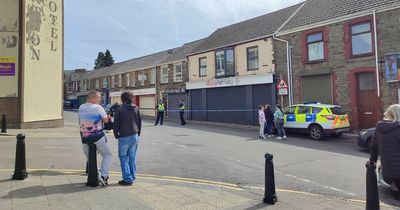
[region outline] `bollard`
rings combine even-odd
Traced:
[[[367,171],[366,172],[366,196],[367,194],[366,201],[366,210],[379,210],[380,208],[378,187],[376,169],[376,165],[368,162],[366,164]]]
[[[85,172],[86,176],[88,173],[88,169],[89,171],[88,166],[89,168],[89,162],[87,160],[86,164],[86,168]]]
[[[3,113],[2,117],[1,128],[1,133],[6,133],[7,132],[6,121],[6,113]]]
[[[19,134],[15,137],[17,138],[16,151],[15,166],[15,170],[12,178],[15,180],[22,180],[26,179],[28,175],[26,169],[25,142],[25,135],[21,134]]]
[[[87,186],[96,187],[99,185],[98,177],[97,162],[96,145],[92,143],[89,145],[88,171],[87,183],[86,184]]]
[[[275,184],[274,175],[273,156],[272,154],[266,153],[265,156],[266,161],[265,164],[265,192],[263,202],[268,204],[272,204],[272,205],[276,203],[278,199],[276,195]]]

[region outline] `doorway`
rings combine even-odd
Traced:
[[[358,109],[359,123],[360,129],[365,129],[369,128],[374,127],[379,120],[379,98],[377,97],[377,93],[376,78],[375,73],[357,73],[358,91]]]

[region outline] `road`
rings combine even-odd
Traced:
[[[256,191],[264,186],[264,153],[270,153],[274,154],[275,176],[277,188],[295,190],[354,199],[365,199],[365,163],[369,155],[358,147],[355,140],[351,143],[328,138],[323,141],[310,140],[307,136],[295,135],[288,135],[288,139],[284,141],[273,138],[266,141],[258,140],[258,131],[253,131],[202,125],[189,124],[182,126],[174,122],[165,122],[163,126],[154,126],[152,121],[145,120],[138,150],[138,173],[199,179],[238,184],[244,188]],[[77,112],[64,112],[65,122],[65,128],[59,129],[42,129],[44,133],[61,133],[56,137],[50,137],[46,135],[27,135],[27,168],[50,169],[84,169],[85,160],[82,151],[78,133]],[[15,142],[13,137],[0,137],[0,168],[14,168]],[[120,171],[117,149],[117,142],[110,132],[107,136],[114,153],[112,167],[112,171]]]

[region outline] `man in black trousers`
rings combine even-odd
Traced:
[[[184,117],[185,108],[185,104],[183,99],[180,99],[179,102],[179,108],[178,106],[179,110],[180,117],[181,123],[181,125],[185,125],[186,123]]]

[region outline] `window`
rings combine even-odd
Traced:
[[[361,91],[365,91],[376,90],[376,80],[375,73],[360,73],[362,74],[358,74],[358,80],[359,90]]]
[[[168,70],[169,70],[168,66],[164,66],[163,68],[162,66],[161,73],[161,78],[160,82],[163,83],[168,83]]]
[[[247,48],[247,69],[250,70],[255,70],[259,68],[258,53],[258,47],[250,47],[252,48]]]
[[[306,106],[300,106],[298,110],[298,114],[308,114],[310,111],[310,107]]]
[[[100,79],[96,79],[95,84],[95,89],[99,89]]]
[[[324,108],[312,107],[312,112],[313,114],[317,114],[321,112],[323,109]]]
[[[125,86],[128,87],[130,86],[130,73],[126,73],[125,76]]]
[[[118,75],[118,87],[122,87],[122,75]]]
[[[147,81],[147,77],[144,72],[140,72],[142,73],[139,73],[138,78],[139,84],[140,86],[144,86],[145,82],[146,79]]]
[[[113,75],[111,75],[110,84],[110,88],[114,88],[115,86],[115,76]]]
[[[289,107],[284,110],[284,114],[294,114],[295,112],[295,108],[297,107]]]
[[[307,43],[308,57],[308,61],[310,62],[322,60],[325,58],[324,55],[323,37],[323,33],[321,32],[317,33],[315,33],[313,34],[307,35]]]
[[[203,77],[207,76],[207,61],[206,57],[202,57],[204,58],[199,58],[199,77]]]
[[[108,83],[107,78],[103,78],[102,87],[103,88],[107,88]]]
[[[174,73],[174,82],[182,82],[183,80],[183,76],[182,65],[180,64],[176,65],[175,64]]]
[[[151,70],[150,79],[150,84],[155,84],[156,78],[156,68],[154,68]]]
[[[133,71],[130,75],[131,80],[130,78],[131,86],[131,87],[135,87],[136,83],[135,73]]]
[[[219,77],[229,76],[233,76],[235,75],[234,60],[234,53],[233,49],[224,49],[226,50],[221,50],[216,52],[216,76]]]
[[[367,22],[365,23],[357,24],[351,26],[351,51],[353,56],[368,54],[372,53],[373,50],[372,43],[371,22]]]

